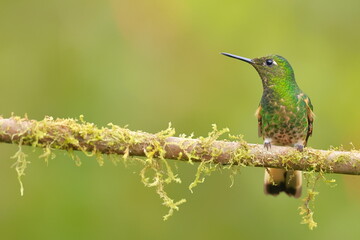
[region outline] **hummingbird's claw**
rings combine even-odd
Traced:
[[[271,148],[271,142],[264,142],[264,148],[266,148],[266,150],[272,149]]]
[[[298,144],[295,144],[294,146],[299,152],[303,152],[304,148],[304,145],[300,144],[296,143]]]

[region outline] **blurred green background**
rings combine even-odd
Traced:
[[[28,114],[31,119],[41,119],[46,115],[57,117],[77,117],[83,113],[86,120],[103,126],[109,122],[123,126],[129,124],[129,129],[156,132],[167,127],[168,122],[172,122],[178,133],[205,135],[211,130],[211,123],[230,128],[232,134],[244,134],[247,141],[261,143],[261,139],[257,138],[257,124],[254,114],[261,96],[261,82],[255,70],[246,64],[221,56],[220,52],[224,51],[251,58],[273,53],[285,56],[293,65],[299,85],[311,97],[317,117],[309,146],[316,148],[344,145],[349,150],[351,141],[359,150],[360,146],[359,74],[360,50],[360,0],[331,1],[286,1],[282,0],[236,1],[168,1],[124,0],[118,1],[52,0],[46,1],[0,0],[0,49],[1,113],[5,118],[13,112],[18,115]],[[332,188],[321,182],[318,188],[320,192],[316,200],[315,219],[320,225],[313,232],[299,223],[301,219],[297,209],[301,202],[283,195],[276,198],[263,195],[263,168],[246,168],[235,178],[235,184],[231,189],[228,171],[216,172],[191,193],[186,189],[194,177],[197,167],[184,163],[176,164],[183,184],[167,186],[169,193],[176,199],[184,198],[188,200],[172,218],[163,223],[162,217],[167,211],[153,189],[145,188],[140,181],[138,165],[115,166],[109,161],[101,168],[95,160],[82,156],[83,165],[78,168],[66,153],[57,150],[57,157],[47,165],[37,157],[40,152],[25,148],[31,162],[24,178],[25,195],[21,198],[15,170],[10,168],[14,160],[10,158],[17,150],[16,146],[0,143],[0,239],[250,239],[271,239],[283,236],[294,239],[355,239],[360,233],[359,223],[360,207],[360,177],[333,175],[328,177],[337,179],[338,187]]]

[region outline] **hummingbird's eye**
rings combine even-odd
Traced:
[[[273,64],[273,60],[271,59],[267,59],[266,61],[266,65],[271,66]]]

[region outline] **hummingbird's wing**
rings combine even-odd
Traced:
[[[263,136],[262,133],[262,117],[261,112],[262,108],[260,103],[259,106],[256,111],[255,114],[256,118],[257,116],[258,122],[258,135],[259,137]]]
[[[305,146],[307,142],[309,137],[312,135],[313,129],[313,123],[315,115],[313,112],[313,106],[309,97],[305,96],[304,100],[306,104],[307,110],[308,128],[305,144]]]

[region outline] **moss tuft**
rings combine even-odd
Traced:
[[[243,138],[243,135],[233,135],[229,134],[229,139],[232,141],[236,141],[240,146],[236,151],[232,153],[231,158],[229,165],[223,166],[224,169],[228,169],[230,171],[230,175],[229,175],[231,183],[230,186],[231,187],[234,185],[235,175],[239,174],[241,170],[243,167],[251,165],[250,163],[254,160],[254,156],[250,153],[250,150],[247,143]]]
[[[174,173],[168,162],[164,158],[166,152],[165,149],[165,140],[166,138],[174,136],[176,130],[172,128],[170,122],[167,129],[155,134],[156,137],[151,139],[151,143],[145,150],[146,159],[143,162],[144,166],[140,173],[141,178],[144,185],[148,187],[154,187],[156,191],[160,197],[163,201],[163,205],[169,208],[168,213],[162,219],[166,220],[173,215],[174,210],[179,210],[178,206],[186,202],[186,200],[182,199],[176,202],[170,198],[165,190],[165,185],[172,182],[181,183],[180,178],[176,175]],[[147,176],[152,172],[152,178]]]
[[[212,124],[212,131],[208,133],[208,137],[199,137],[199,142],[197,147],[193,149],[193,153],[190,155],[196,156],[199,158],[207,158],[210,160],[200,162],[196,172],[194,181],[189,185],[189,190],[193,193],[192,189],[198,185],[199,183],[203,183],[205,180],[205,176],[210,176],[212,172],[218,169],[219,164],[213,162],[222,152],[217,148],[213,147],[213,143],[221,137],[221,136],[229,131],[228,127],[220,130],[219,131],[216,124]]]
[[[316,226],[317,228],[317,223],[315,222],[313,217],[314,213],[313,208],[314,210],[314,206],[315,196],[319,194],[319,192],[315,191],[315,188],[317,183],[320,178],[321,174],[320,173],[310,172],[305,172],[304,174],[307,181],[307,193],[306,198],[302,199],[303,203],[299,208],[300,212],[299,214],[303,217],[302,218],[301,224],[307,224],[310,230],[313,230]]]
[[[24,187],[22,181],[22,176],[26,175],[25,174],[25,171],[27,167],[27,165],[31,162],[27,161],[27,156],[22,150],[22,140],[20,140],[20,142],[18,146],[18,151],[10,158],[16,159],[15,163],[11,166],[14,167],[17,173],[17,177],[20,185],[20,193],[22,197],[24,193]]]

